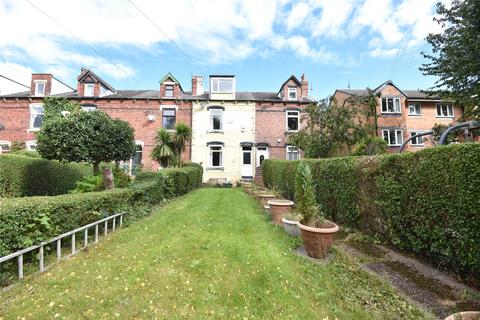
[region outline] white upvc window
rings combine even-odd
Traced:
[[[409,104],[409,115],[413,115],[418,116],[416,115],[421,115],[421,104],[418,102],[412,102],[410,103]]]
[[[401,113],[401,109],[400,98],[382,98],[382,113]]]
[[[219,168],[223,167],[223,146],[221,145],[216,145],[214,144],[209,146],[209,166],[212,168]]]
[[[414,146],[424,146],[424,141],[423,137],[416,137],[411,140],[411,145]],[[421,131],[413,131],[411,132],[410,133],[410,137],[415,136],[413,135],[424,133]]]
[[[287,110],[286,113],[286,123],[287,131],[290,132],[295,132],[299,131],[300,116],[300,112],[297,110]]]
[[[9,141],[0,141],[0,154],[7,152],[9,152],[11,148],[11,142]]]
[[[35,83],[35,96],[45,96],[45,94],[46,80],[37,80],[33,83]]]
[[[30,130],[39,130],[44,119],[44,108],[42,104],[31,104],[30,107]]]
[[[386,130],[382,130],[382,136],[389,146],[401,146],[403,142],[403,130],[395,129],[384,129]]]
[[[297,88],[295,87],[288,87],[288,100],[297,100]]]
[[[85,112],[92,112],[97,110],[97,106],[93,104],[83,104],[85,105],[81,105],[81,110]]]
[[[436,105],[437,117],[442,118],[450,118],[454,117],[454,109],[452,104],[437,103]]]
[[[35,151],[37,147],[37,141],[35,140],[25,141],[26,150],[33,151]]]
[[[300,158],[300,153],[298,148],[294,146],[287,146],[286,149],[286,159],[289,160],[299,160]]]
[[[223,110],[219,108],[212,108],[208,111],[210,111],[210,130],[213,131],[222,131],[223,129]]]
[[[173,98],[174,96],[174,84],[165,84],[165,86],[164,97],[169,98]]]
[[[235,91],[235,82],[234,78],[212,78],[211,81],[211,93],[234,93]]]
[[[90,83],[86,83],[85,85],[84,83],[84,96],[89,97],[95,96],[94,95],[94,84]]]

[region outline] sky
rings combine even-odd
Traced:
[[[434,20],[436,0],[172,0],[0,0],[0,74],[29,85],[31,72],[50,73],[74,88],[81,66],[88,67],[117,89],[158,89],[158,81],[169,71],[181,82],[185,91],[191,90],[191,75],[236,74],[237,91],[278,91],[282,83],[293,74],[299,77],[304,73],[310,84],[310,96],[319,100],[331,94],[338,88],[363,89],[367,87],[373,88],[387,80],[392,80],[402,89],[425,89],[433,85],[435,78],[423,76],[417,67],[426,62],[420,52],[431,50],[425,38],[429,33],[442,31]]]

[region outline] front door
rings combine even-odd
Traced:
[[[242,178],[252,178],[253,176],[252,154],[252,147],[242,147],[242,155],[241,172]]]
[[[269,152],[268,147],[264,146],[266,147],[257,147],[256,160],[256,167],[261,166],[262,162],[267,159],[269,158]]]

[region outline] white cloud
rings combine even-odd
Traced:
[[[0,94],[7,94],[29,90],[23,86],[30,87],[32,69],[23,66],[18,64],[5,62],[0,62],[0,75],[8,78],[14,80],[22,85],[17,84],[2,77],[0,77]]]

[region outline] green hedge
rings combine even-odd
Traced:
[[[311,165],[316,185],[317,201],[330,218],[342,225],[357,228],[381,238],[397,248],[427,257],[434,263],[445,266],[462,275],[469,275],[479,278],[480,271],[480,144],[463,144],[429,148],[418,152],[371,157],[353,157],[307,160]],[[263,163],[264,182],[268,187],[276,189],[288,198],[293,199],[295,171],[299,161],[292,162],[275,160],[268,160]]]
[[[136,205],[161,203],[176,196],[197,188],[200,184],[198,182],[199,175],[201,182],[202,170],[196,167],[184,167],[186,168],[164,170],[154,173],[141,173],[130,188],[118,189],[105,191],[53,196],[41,196],[0,199],[0,257],[7,254],[95,221],[114,212],[131,211],[130,215],[136,215],[135,210],[144,210]]]
[[[84,164],[64,164],[56,161],[52,161],[21,155],[15,155],[0,155],[0,197],[16,197],[64,194],[75,187],[75,182],[88,175],[92,175],[92,166]]]

